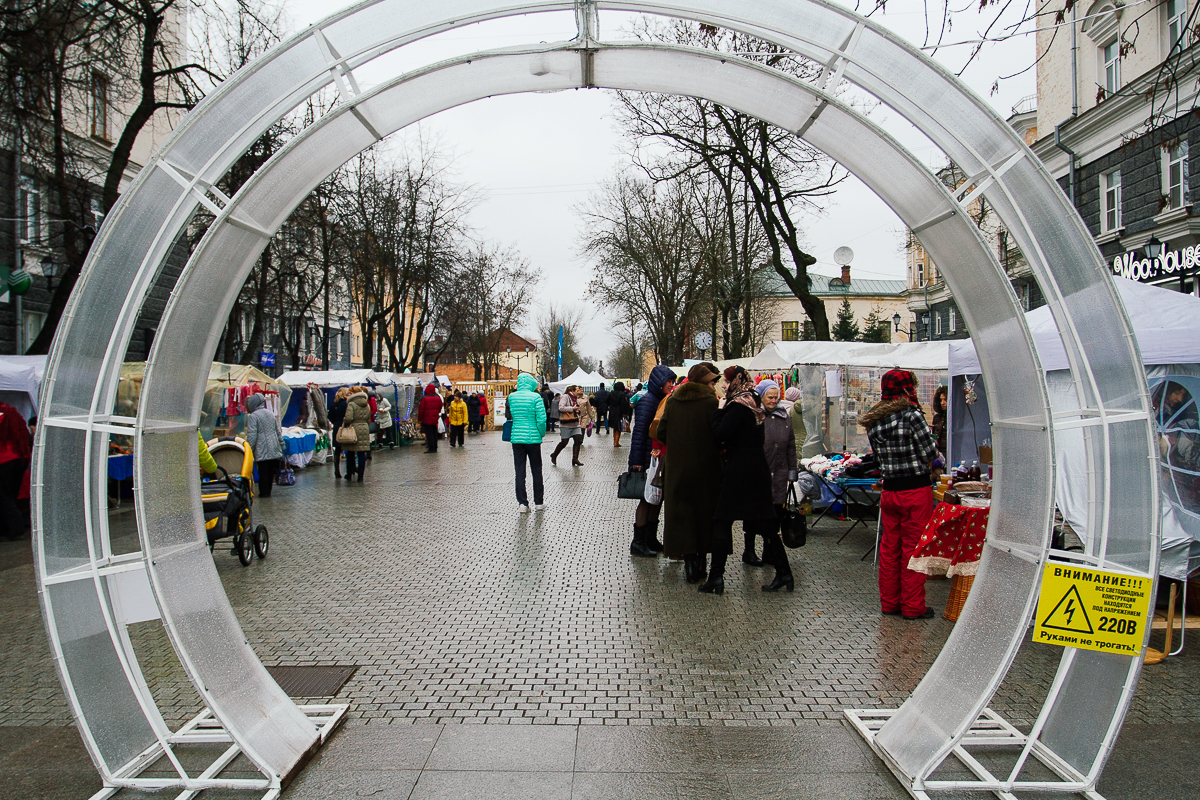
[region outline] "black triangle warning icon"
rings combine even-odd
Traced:
[[[1072,585],[1041,623],[1042,627],[1081,633],[1095,633],[1076,586]]]

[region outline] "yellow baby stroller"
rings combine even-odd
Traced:
[[[254,458],[250,446],[243,438],[226,436],[208,441],[207,446],[218,467],[221,478],[202,481],[202,498],[208,544],[211,552],[219,539],[232,538],[233,549],[242,565],[249,565],[254,555],[265,559],[269,546],[269,534],[265,525],[260,524],[255,527],[252,520]]]

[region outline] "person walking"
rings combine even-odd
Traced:
[[[337,443],[337,434],[343,423],[347,405],[347,399],[349,392],[349,387],[342,387],[335,393],[334,402],[330,407],[328,417],[332,427],[330,441],[334,456],[335,480],[342,478],[341,465],[343,453],[343,447]]]
[[[703,593],[724,594],[724,572],[728,555],[732,554],[732,524],[739,519],[747,531],[758,535],[778,534],[778,524],[771,493],[771,473],[764,450],[764,412],[753,381],[744,368],[735,366],[726,369],[727,390],[712,420],[712,434],[724,458],[722,477],[713,518],[711,538],[708,548],[712,555],[708,578],[698,589]]]
[[[343,425],[347,427],[353,427],[357,440],[352,444],[344,445],[347,452],[347,463],[346,476],[347,480],[357,473],[357,482],[363,482],[370,445],[370,422],[372,417],[368,395],[362,386],[351,387],[347,402],[347,410]]]
[[[395,448],[393,432],[392,404],[382,392],[376,394],[377,409],[374,418],[377,429],[377,445],[381,450],[386,437],[390,450]]]
[[[715,366],[708,361],[690,367],[686,382],[676,388],[668,397],[657,425],[650,425],[656,438],[665,444],[665,480],[663,488],[664,512],[663,543],[667,557],[683,558],[687,583],[697,583],[705,579],[706,557],[712,536],[713,518],[720,489],[722,468],[719,453],[711,431],[712,420],[720,404],[714,386],[721,376]],[[647,407],[652,395],[639,402],[639,408]]]
[[[487,429],[487,423],[490,412],[490,408],[487,399],[486,392],[478,392],[480,403],[480,419],[478,429],[481,433]]]
[[[512,422],[510,438],[513,453],[516,496],[520,513],[528,513],[530,509],[526,486],[526,465],[527,461],[533,478],[534,508],[539,511],[545,509],[541,445],[546,432],[547,421],[544,400],[537,392],[536,378],[527,374],[521,374],[517,381],[517,389],[508,396],[506,405],[507,413]]]
[[[443,402],[437,391],[435,383],[431,382],[424,388],[424,395],[418,407],[418,420],[422,427],[422,431],[425,437],[426,445],[425,453],[436,453],[438,448],[438,422],[442,410]]]
[[[559,425],[561,414],[559,403],[561,399],[561,394],[554,393],[551,400],[549,408],[547,412],[548,418],[548,430],[555,431]]]
[[[468,394],[464,401],[467,407],[468,413],[468,433],[476,433],[480,430],[481,412],[480,414],[481,405],[478,393],[473,392]]]
[[[771,474],[771,494],[777,521],[777,528],[781,529],[787,518],[786,505],[789,485],[797,479],[798,465],[795,432],[786,409],[782,407],[780,387],[772,380],[764,380],[756,387],[764,410],[764,451]],[[775,568],[775,577],[772,583],[762,587],[763,591],[772,592],[785,588],[789,591],[794,591],[794,578],[779,530],[763,534],[764,544],[762,560],[756,559],[754,552],[754,537],[749,530],[745,532],[745,548],[742,562],[761,565],[764,561]]]
[[[593,396],[592,406],[596,415],[595,423],[598,434],[600,425],[605,425],[605,432],[608,433],[608,422],[609,400],[610,393],[606,388],[606,384],[601,382],[598,389]]]
[[[881,381],[882,399],[860,417],[859,424],[865,428],[883,476],[880,509],[881,530],[878,579],[882,614],[900,615],[909,620],[933,618],[934,613],[925,603],[925,575],[907,568],[933,510],[933,501],[930,471],[937,454],[937,445],[920,409],[916,394],[916,380],[912,373],[897,368],[883,374]]]
[[[25,473],[31,459],[31,439],[29,429],[24,418],[16,408],[6,403],[0,403],[0,540],[13,541],[23,538],[25,531],[25,519],[17,501]]]
[[[260,394],[254,394],[247,399],[245,406],[248,413],[244,425],[244,437],[252,452],[259,476],[258,493],[260,497],[270,497],[275,480],[279,473],[283,457],[282,431],[279,421],[273,412],[266,408],[265,398]]]
[[[793,428],[798,456],[803,456],[803,448],[807,439],[807,430],[803,415],[802,394],[800,388],[794,386],[787,389],[784,395],[784,401],[780,404],[786,411],[790,422]]]
[[[552,465],[557,466],[557,457],[569,442],[573,442],[572,459],[572,466],[582,466],[579,456],[583,441],[584,431],[581,425],[580,399],[583,390],[577,385],[570,385],[561,396],[558,404],[560,421],[560,442],[551,455]]]
[[[587,393],[580,388],[577,393],[578,411],[578,425],[583,431],[586,437],[590,437],[596,424],[596,413]]]
[[[462,397],[461,391],[456,390],[451,401],[448,415],[449,423],[449,443],[451,447],[462,447],[464,443],[464,434],[468,420],[468,408]]]
[[[612,431],[614,447],[619,447],[624,423],[631,415],[632,411],[623,382],[619,381],[615,383],[613,391],[609,393],[607,400],[608,416],[608,428]]]
[[[658,365],[651,372],[648,382],[651,387],[636,410],[631,432],[631,442],[627,468],[632,472],[645,471],[649,469],[653,446],[649,428],[655,417],[659,403],[672,392],[677,376],[669,367]],[[665,548],[657,537],[658,524],[662,507],[648,502],[643,497],[636,508],[633,538],[630,545],[630,553],[635,556],[654,557]]]

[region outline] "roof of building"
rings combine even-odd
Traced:
[[[871,296],[899,296],[907,289],[907,282],[902,279],[891,280],[883,279],[860,279],[853,276],[849,285],[842,284],[840,277],[823,275],[809,272],[811,291],[818,296],[848,296],[852,297]],[[775,296],[792,296],[792,292],[781,277],[776,274],[769,274],[767,278],[768,284],[768,294]]]

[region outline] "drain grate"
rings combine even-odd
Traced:
[[[268,666],[267,670],[289,697],[333,697],[357,670],[358,666]]]

